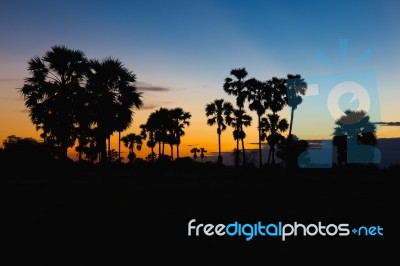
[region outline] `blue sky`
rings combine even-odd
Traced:
[[[24,132],[35,132],[23,110],[23,103],[14,89],[23,84],[23,78],[27,76],[26,62],[35,55],[42,56],[52,45],[61,44],[84,51],[88,58],[103,58],[109,56],[118,58],[136,74],[141,86],[161,88],[166,90],[144,91],[145,108],[136,112],[136,125],[140,124],[154,108],[180,106],[193,114],[192,125],[188,131],[193,136],[213,135],[215,130],[205,126],[204,105],[217,98],[224,98],[235,102],[222,91],[222,84],[232,68],[246,67],[250,76],[265,80],[275,76],[284,76],[289,73],[299,73],[306,77],[372,69],[375,73],[380,102],[382,121],[399,121],[397,101],[400,97],[400,90],[395,78],[400,77],[400,1],[362,1],[353,1],[47,1],[10,1],[0,4],[0,121],[11,126],[1,129],[0,135],[2,139],[16,128],[30,127]],[[371,57],[356,68],[351,65],[366,51],[370,51]],[[340,40],[347,40],[346,58],[342,62],[339,44]],[[330,67],[316,57],[317,53],[322,53],[336,65]],[[303,133],[303,138],[324,137],[330,133],[325,131],[319,134]],[[248,142],[256,141],[256,130],[248,130]],[[311,118],[298,115],[296,123],[301,134],[301,122]],[[313,114],[318,117],[318,108],[323,108],[322,103]],[[212,139],[204,145],[211,145]],[[333,128],[330,123],[326,128]]]

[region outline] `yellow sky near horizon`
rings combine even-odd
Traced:
[[[143,98],[146,108],[139,110],[135,110],[134,119],[134,123],[129,129],[122,133],[122,136],[128,133],[140,133],[139,125],[145,123],[149,114],[160,107],[172,108],[178,106],[191,113],[192,117],[190,121],[191,125],[185,129],[186,134],[182,138],[182,142],[180,146],[180,156],[191,156],[190,150],[194,147],[200,148],[203,147],[209,152],[205,155],[218,152],[218,139],[215,126],[211,127],[206,124],[207,118],[204,111],[205,105],[215,99],[207,99],[208,95],[201,95],[201,88],[194,89],[160,92],[156,92],[144,91]],[[22,81],[8,80],[0,82],[0,87],[2,94],[0,101],[0,122],[2,126],[0,130],[1,147],[4,139],[10,135],[16,135],[22,137],[31,137],[40,140],[40,134],[30,120],[22,98],[18,93],[16,89],[22,85]],[[256,149],[257,147],[254,143],[258,142],[256,119],[254,112],[248,112],[253,118],[252,126],[246,129],[246,148],[251,149]],[[400,137],[400,127],[394,126],[380,126],[377,132],[378,138],[389,138]],[[236,143],[233,138],[232,133],[232,129],[228,128],[222,135],[222,151],[227,152],[231,152],[235,147]],[[321,136],[327,136],[326,132],[320,132],[315,128],[315,135],[302,136],[301,125],[296,125],[296,119],[295,121],[293,133],[304,139],[318,139],[327,138]],[[142,151],[136,151],[137,157],[145,158],[150,152],[150,150],[144,143]],[[113,133],[111,140],[111,148],[118,151],[118,133]],[[234,97],[225,95],[221,88],[220,96],[225,99],[234,103]],[[77,159],[77,155],[72,147],[68,153],[70,158]],[[128,150],[121,144],[122,157],[126,157]],[[289,113],[286,108],[281,114],[284,117],[289,118]],[[165,146],[165,153],[170,155],[170,146]],[[384,119],[387,115],[382,114],[383,121],[389,121]],[[174,146],[174,156],[176,156],[176,149]],[[158,153],[158,147],[154,150]]]

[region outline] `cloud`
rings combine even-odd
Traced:
[[[400,126],[400,122],[375,122],[374,124],[385,126]]]
[[[161,92],[166,92],[170,91],[170,88],[159,86],[155,86],[149,83],[143,82],[137,82],[136,85],[137,89],[140,91]]]
[[[145,104],[139,109],[146,110],[150,110],[154,109],[158,107],[158,105],[154,104]]]
[[[152,110],[162,106],[174,104],[172,101],[163,101],[159,102],[150,104],[145,104],[139,109],[144,110]]]

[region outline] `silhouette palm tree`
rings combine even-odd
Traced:
[[[135,145],[139,151],[141,150],[143,137],[134,133],[129,133],[121,139],[125,146],[125,147],[129,149],[129,151],[128,158],[130,163],[134,163],[133,162],[136,157],[136,155],[134,152]]]
[[[282,78],[273,77],[266,81],[267,93],[264,94],[264,105],[266,109],[270,109],[272,112],[272,121],[270,121],[270,114],[267,115],[267,117],[261,119],[262,140],[267,139],[267,142],[270,147],[267,164],[270,164],[271,155],[275,152],[275,147],[272,147],[271,144],[276,145],[277,141],[274,141],[274,138],[280,138],[274,132],[270,132],[269,137],[268,137],[268,131],[277,129],[278,124],[274,125],[273,123],[278,123],[279,119],[279,115],[276,114],[283,109],[287,101],[286,92],[286,79]],[[276,121],[276,117],[278,117],[278,121]],[[268,142],[268,138],[271,140]],[[272,157],[274,161],[274,156],[272,156]],[[285,120],[286,124],[288,122]]]
[[[81,161],[82,159],[82,154],[88,155],[88,146],[95,144],[94,137],[94,118],[91,109],[90,102],[90,98],[86,90],[79,90],[77,93],[77,98],[75,102],[76,106],[75,105],[76,125],[74,133],[78,141],[78,143],[75,149],[78,153],[78,160]]]
[[[221,147],[221,133],[227,129],[226,125],[232,121],[230,116],[233,111],[233,107],[231,103],[226,102],[222,99],[217,99],[211,103],[207,104],[205,109],[207,118],[208,116],[207,124],[211,126],[217,123],[218,145],[218,158],[217,160],[218,164],[222,164]]]
[[[245,79],[248,73],[245,68],[239,68],[231,70],[230,74],[235,77],[235,80],[229,77],[225,78],[225,81],[223,87],[224,91],[230,95],[236,96],[236,103],[240,112],[244,108],[244,104],[248,94],[246,81]],[[241,124],[237,124],[238,132],[243,132],[243,127]],[[236,139],[238,149],[239,143],[238,145],[239,139],[243,140],[242,141],[242,147],[244,147],[243,138],[238,138]],[[243,163],[245,166],[246,159],[243,155]],[[242,152],[245,153],[244,149]]]
[[[295,169],[299,168],[299,165],[298,160],[300,155],[304,152],[306,152],[309,146],[309,143],[305,140],[298,139],[298,138],[294,133],[291,137],[291,141],[289,142],[287,138],[283,141],[282,141],[277,144],[277,150],[276,154],[277,158],[279,158],[284,162],[287,169]]]
[[[82,151],[85,155],[86,158],[90,160],[92,164],[98,159],[99,150],[97,149],[99,148],[96,142],[96,138],[92,136],[96,135],[95,134],[95,130],[93,130],[91,134],[94,134],[90,136],[89,135],[89,140],[87,144],[86,145],[82,147]]]
[[[90,64],[91,70],[89,73],[88,86],[88,90],[92,97],[92,104],[95,120],[98,130],[98,145],[100,146],[101,162],[107,162],[106,140],[116,131],[121,131],[129,127],[132,123],[133,107],[139,108],[142,106],[141,93],[136,90],[135,83],[136,79],[135,75],[122,64],[118,59],[106,58],[101,61],[95,60],[91,60]],[[110,152],[110,144],[109,149]]]
[[[156,132],[158,124],[156,113],[152,112],[149,116],[146,123],[147,124],[143,124],[139,127],[142,129],[141,134],[143,137],[143,139],[149,138],[146,144],[150,149],[151,147],[151,160],[154,164],[155,160],[154,152],[154,148],[156,145]]]
[[[206,148],[200,148],[199,153],[200,151],[200,157],[202,161],[203,162],[205,155],[205,153],[208,151],[204,149]]]
[[[336,126],[334,129],[333,145],[337,148],[337,159],[339,164],[347,164],[348,160],[348,150],[356,152],[356,155],[360,161],[371,162],[373,161],[374,153],[372,149],[363,150],[363,152],[357,154],[357,145],[377,146],[376,127],[370,120],[370,117],[362,110],[358,111],[346,110],[344,115],[335,122]]]
[[[81,84],[84,82],[87,71],[87,59],[82,51],[69,49],[65,46],[59,46],[55,45],[41,58],[34,57],[28,61],[28,70],[32,76],[25,79],[24,86],[18,90],[23,96],[25,101],[25,105],[29,110],[29,115],[36,128],[43,131],[41,135],[45,142],[53,144],[58,148],[58,157],[62,159],[67,159],[67,148],[73,146],[75,142],[76,112],[76,103],[79,99],[80,91],[84,89]]]
[[[164,154],[164,145],[169,144],[171,148],[171,157],[173,161],[173,145],[177,145],[177,156],[179,159],[179,146],[181,142],[181,137],[185,135],[184,128],[190,125],[189,119],[191,118],[191,114],[185,111],[181,108],[168,109],[166,108],[161,108],[151,113],[146,123],[147,124],[142,125],[142,133],[145,137],[148,134],[149,139],[147,145],[152,148],[152,153],[154,152],[153,149],[158,142],[159,149],[159,156]]]
[[[286,82],[287,94],[287,103],[290,108],[291,108],[291,112],[289,128],[288,139],[291,140],[293,123],[294,113],[294,112],[297,108],[302,102],[302,95],[305,95],[307,88],[307,84],[300,74],[289,74],[288,73]]]
[[[262,118],[261,121],[262,134],[262,138],[267,140],[268,145],[270,146],[270,150],[268,158],[267,164],[270,164],[270,160],[272,155],[272,165],[276,164],[275,163],[275,148],[277,144],[285,139],[282,133],[286,131],[289,127],[288,123],[286,119],[280,119],[279,114],[268,114],[267,116]]]
[[[189,151],[192,153],[193,153],[193,157],[196,161],[197,157],[197,153],[201,151],[197,148],[193,148]]]
[[[181,142],[181,137],[185,135],[184,129],[185,127],[190,125],[189,119],[191,118],[191,114],[188,112],[184,112],[183,108],[175,108],[170,110],[170,114],[172,121],[171,126],[172,124],[172,128],[171,133],[173,137],[172,138],[173,143],[177,145],[177,158],[179,158],[179,146]],[[172,153],[172,157],[173,159],[173,155]]]
[[[158,109],[160,110],[156,110],[153,114],[149,115],[154,117],[153,118],[155,123],[155,130],[154,135],[156,143],[158,143],[158,147],[159,151],[158,156],[164,155],[164,147],[166,142],[167,144],[170,139],[169,140],[168,132],[172,127],[170,116],[169,109],[163,108]]]
[[[121,103],[117,103],[116,106],[117,111],[116,114],[116,121],[115,119],[116,124],[116,128],[118,132],[118,161],[121,161],[121,136],[121,132],[125,130],[133,123],[132,116],[133,112],[129,112],[129,109],[124,108]]]
[[[253,111],[256,111],[257,114],[258,124],[259,158],[259,167],[263,166],[262,165],[262,161],[261,136],[262,135],[261,130],[260,123],[261,125],[261,116],[266,112],[265,101],[266,96],[268,88],[265,83],[258,80],[254,78],[253,78],[247,81],[248,92],[249,108],[249,109]]]
[[[233,135],[234,139],[237,140],[241,139],[242,147],[242,157],[243,165],[246,165],[245,154],[244,139],[246,136],[242,126],[247,127],[251,125],[252,117],[246,114],[244,110],[236,109],[234,109],[232,118],[229,124],[231,126],[234,128]],[[239,156],[235,156],[235,166],[239,166]],[[239,151],[238,141],[236,143],[237,145],[235,150]]]
[[[269,108],[272,112],[274,114],[282,110],[285,105],[287,101],[286,92],[286,84],[285,86],[286,81],[284,78],[280,78],[274,77],[269,80],[267,80],[267,87],[268,93],[264,94],[265,106]]]

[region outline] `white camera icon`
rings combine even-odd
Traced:
[[[357,71],[321,76],[305,78],[308,84],[307,94],[304,103],[300,108],[307,109],[309,115],[316,117],[325,124],[331,125],[332,131],[335,125],[335,121],[346,115],[345,112],[348,108],[340,105],[343,95],[353,95],[348,104],[355,103],[359,103],[355,111],[363,111],[369,116],[371,121],[376,122],[381,121],[377,84],[374,71],[370,70]],[[312,148],[300,155],[298,159],[299,166],[303,168],[331,168],[333,164],[333,150],[332,139],[321,139],[321,144],[318,149]],[[377,148],[369,145],[361,145],[347,138],[347,163],[380,163],[381,159],[381,153]],[[346,122],[351,127],[352,124],[356,125],[358,121],[347,118]],[[366,154],[372,154],[372,156],[366,156]]]

